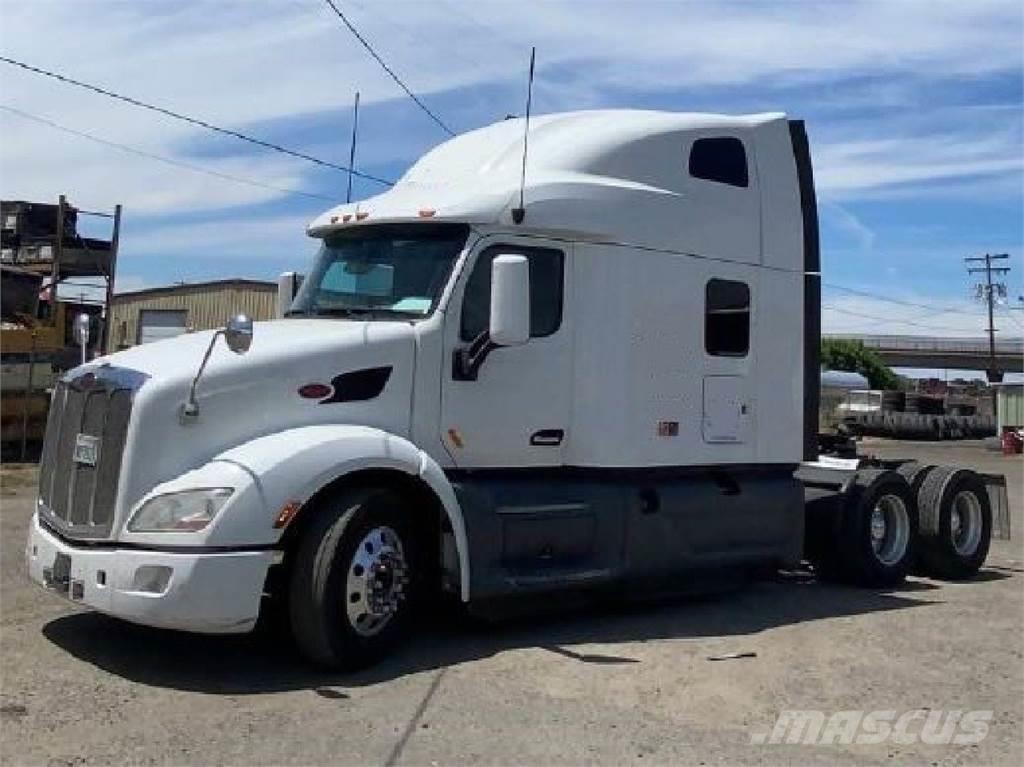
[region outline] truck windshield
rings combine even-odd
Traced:
[[[317,316],[358,317],[365,319],[419,318],[429,315],[435,307],[455,261],[467,238],[468,226],[460,224],[414,224],[357,227],[326,238],[311,273],[305,279],[287,316]]]

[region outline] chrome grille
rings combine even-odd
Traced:
[[[49,415],[41,460],[39,493],[40,513],[46,521],[71,537],[99,538],[108,536],[112,526],[122,457],[132,406],[132,396],[142,376],[105,376],[87,373],[59,382],[55,389]],[[74,451],[79,434],[100,438],[96,465],[74,461]]]

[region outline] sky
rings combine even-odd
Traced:
[[[990,253],[1009,253],[1008,302],[996,311],[1000,338],[1024,335],[1024,9],[1013,0],[902,0],[745,2],[557,0],[336,0],[337,5],[424,103],[458,134],[523,111],[530,45],[538,47],[534,113],[609,107],[732,113],[783,111],[807,121],[818,191],[823,263],[823,327],[826,332],[981,337],[987,322],[962,258]],[[362,94],[356,168],[391,180],[448,135],[400,90],[322,0],[194,1],[0,0],[0,54],[150,102],[336,163],[347,164],[354,92]],[[273,279],[284,270],[306,271],[317,248],[304,229],[317,214],[344,199],[347,175],[194,127],[0,63],[0,197],[44,201],[65,192],[73,204],[96,211],[124,205],[118,281],[120,290],[227,277]],[[371,196],[383,188],[357,178],[355,197]],[[93,139],[128,145],[127,152]]]

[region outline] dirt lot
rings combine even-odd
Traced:
[[[862,449],[886,456],[913,456],[1007,474],[1016,540],[995,542],[984,572],[971,583],[951,584],[916,578],[894,592],[882,593],[823,585],[801,577],[779,578],[724,596],[627,609],[605,609],[489,627],[463,623],[431,626],[393,661],[354,677],[314,672],[295,659],[291,647],[267,637],[205,638],[135,627],[78,609],[30,585],[23,573],[22,550],[33,497],[33,472],[5,466],[2,481],[0,616],[0,732],[5,763],[401,764],[657,764],[814,763],[1021,764],[1024,718],[1024,512],[1022,460],[985,452],[978,444],[920,444],[871,442]],[[884,742],[876,745],[751,745],[751,735],[768,732],[782,709],[820,710],[827,716],[843,710],[992,710],[988,735],[980,744],[952,746]],[[711,662],[709,655],[752,651],[757,657]]]

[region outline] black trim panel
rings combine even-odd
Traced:
[[[818,453],[818,419],[820,388],[820,337],[821,329],[820,306],[821,293],[819,229],[815,190],[809,144],[804,122],[800,120],[789,120],[789,126],[798,177],[803,225],[804,281],[803,458],[808,461],[816,460]]]
[[[800,464],[728,464],[622,467],[580,466],[568,465],[541,467],[504,467],[448,468],[444,469],[445,476],[452,482],[470,479],[527,479],[560,480],[579,479],[598,480],[605,479],[616,482],[629,481],[639,482],[691,477],[701,475],[707,476],[794,473]]]
[[[393,367],[386,367],[368,368],[339,374],[332,379],[333,393],[328,397],[320,401],[319,405],[370,400],[378,396],[383,390],[390,377]]]
[[[526,592],[620,583],[637,578],[671,576],[715,567],[792,564],[799,560],[803,544],[804,490],[794,475],[795,466],[762,464],[633,468],[562,467],[460,470],[447,470],[465,519],[470,562],[471,594],[474,601]]]

